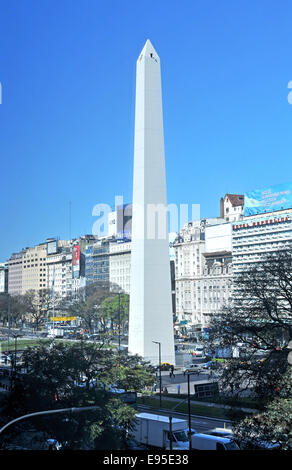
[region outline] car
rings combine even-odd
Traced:
[[[62,447],[62,445],[55,439],[50,438],[49,440],[48,438],[45,444],[45,445],[47,448],[47,450],[60,450]]]
[[[203,357],[204,355],[204,348],[199,346],[197,346],[195,350],[193,352],[193,356],[198,357]]]
[[[231,429],[223,428],[215,428],[210,431],[209,431],[206,433],[214,436],[223,437],[227,437],[231,438],[233,435],[233,433]]]
[[[183,368],[183,374],[185,375],[187,373],[191,372],[195,372],[199,374],[203,369],[202,368],[202,364],[194,364],[192,363]]]
[[[165,362],[163,363],[161,363],[161,370],[163,371],[167,371],[172,370],[170,369],[174,366],[172,364]],[[159,367],[158,368],[159,370]]]
[[[214,367],[213,364],[214,366],[214,361],[209,361],[205,363],[200,364],[202,365],[200,366],[204,369],[210,369]]]

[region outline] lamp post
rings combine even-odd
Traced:
[[[118,291],[113,291],[114,296],[115,295],[118,295],[118,334],[118,353],[120,356],[121,336],[121,301],[120,297],[123,292],[124,294],[124,292],[118,285]]]
[[[120,294],[121,294],[119,290],[118,294],[119,300],[119,306],[118,313],[119,323],[118,338],[118,343],[119,347],[118,351],[120,355],[120,332],[121,328],[120,313]]]
[[[160,390],[159,397],[160,409],[162,405],[162,386],[161,369],[161,344],[160,342],[152,341],[153,343],[158,344],[159,348],[159,372]]]
[[[187,373],[187,378],[188,388],[187,386],[188,394],[188,424],[189,430],[188,434],[189,444],[189,450],[193,449],[192,448],[191,443],[191,415],[190,398],[190,373]]]
[[[86,406],[88,407],[84,407],[76,408],[77,407],[71,408],[60,409],[54,410],[50,410],[32,413],[24,415],[13,420],[9,422],[0,429],[0,433],[1,433],[8,427],[14,423],[24,419],[26,419],[33,416],[58,413],[66,412],[70,411],[71,413],[75,412],[79,412],[91,410],[96,409],[101,409],[100,406]]]
[[[187,388],[188,394],[187,392],[188,398],[187,396],[188,404],[188,426],[189,430],[188,434],[189,442],[189,450],[192,450],[191,437],[191,414],[190,395],[190,375],[195,374],[197,373],[195,372],[193,372],[187,371]]]

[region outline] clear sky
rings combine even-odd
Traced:
[[[267,0],[146,0],[0,0],[0,80],[2,87],[2,102],[0,109],[1,200],[0,261],[5,261],[13,251],[39,243],[52,236],[69,237],[69,202],[72,208],[71,236],[92,232],[94,205],[100,203],[114,204],[115,195],[123,195],[125,203],[132,199],[132,183],[136,60],[148,37],[161,58],[168,203],[201,204],[201,216],[219,216],[219,199],[228,192],[239,193],[292,180],[292,106],[288,102],[288,84],[292,79],[292,39],[291,28],[292,4],[290,0],[278,2]]]

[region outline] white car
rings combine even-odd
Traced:
[[[233,433],[231,429],[223,428],[215,428],[210,431],[209,431],[206,433],[214,436],[223,437],[229,437],[229,438],[233,437]]]
[[[194,356],[197,357],[203,357],[204,355],[204,348],[202,347],[197,346],[193,353]]]
[[[191,372],[195,372],[199,373],[203,371],[202,366],[201,364],[194,364],[192,363],[183,368],[183,374],[185,375],[187,373]]]

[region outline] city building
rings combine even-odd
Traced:
[[[292,209],[272,212],[253,216],[246,216],[239,222],[232,223],[232,247],[234,274],[252,266],[256,263],[260,262],[263,256],[280,250],[292,248]]]
[[[226,194],[220,201],[220,218],[189,222],[180,232],[174,244],[175,254],[176,311],[179,322],[177,328],[182,327],[195,331],[203,331],[208,328],[211,316],[222,309],[229,301],[234,292],[233,287],[234,275],[260,262],[265,255],[292,247],[292,190],[291,185],[277,185],[267,189],[252,191],[243,195]]]
[[[125,293],[130,294],[130,279],[131,257],[131,242],[127,241],[121,242],[114,241],[109,244],[109,280],[112,285],[117,286]]]
[[[8,291],[8,264],[6,263],[0,263],[0,293],[7,293]]]
[[[31,248],[27,248],[25,252],[22,257],[22,294],[25,294],[27,291],[32,290],[39,292],[40,290],[47,289],[47,243],[42,243]]]
[[[73,270],[72,251],[72,242],[64,240],[47,240],[47,287],[50,291],[52,296],[57,299],[71,298],[72,293],[72,274]]]
[[[231,246],[232,240],[231,225],[222,218],[211,218],[190,222],[184,226],[174,243],[175,258],[176,313],[178,321],[177,329],[183,328],[189,331],[203,331],[208,328],[210,316],[220,310],[231,294],[232,266],[232,257]]]
[[[17,253],[13,253],[10,258],[7,262],[8,270],[8,293],[11,295],[22,295],[22,264],[23,256],[25,253],[25,249]]]
[[[86,284],[90,284],[99,281],[109,281],[109,247],[111,238],[107,237],[102,239],[96,239],[91,243],[86,245],[85,250],[85,272]]]
[[[221,198],[220,203],[220,217],[226,219],[224,220],[232,222],[235,221],[240,220],[244,213],[244,195],[226,194],[224,198]]]

